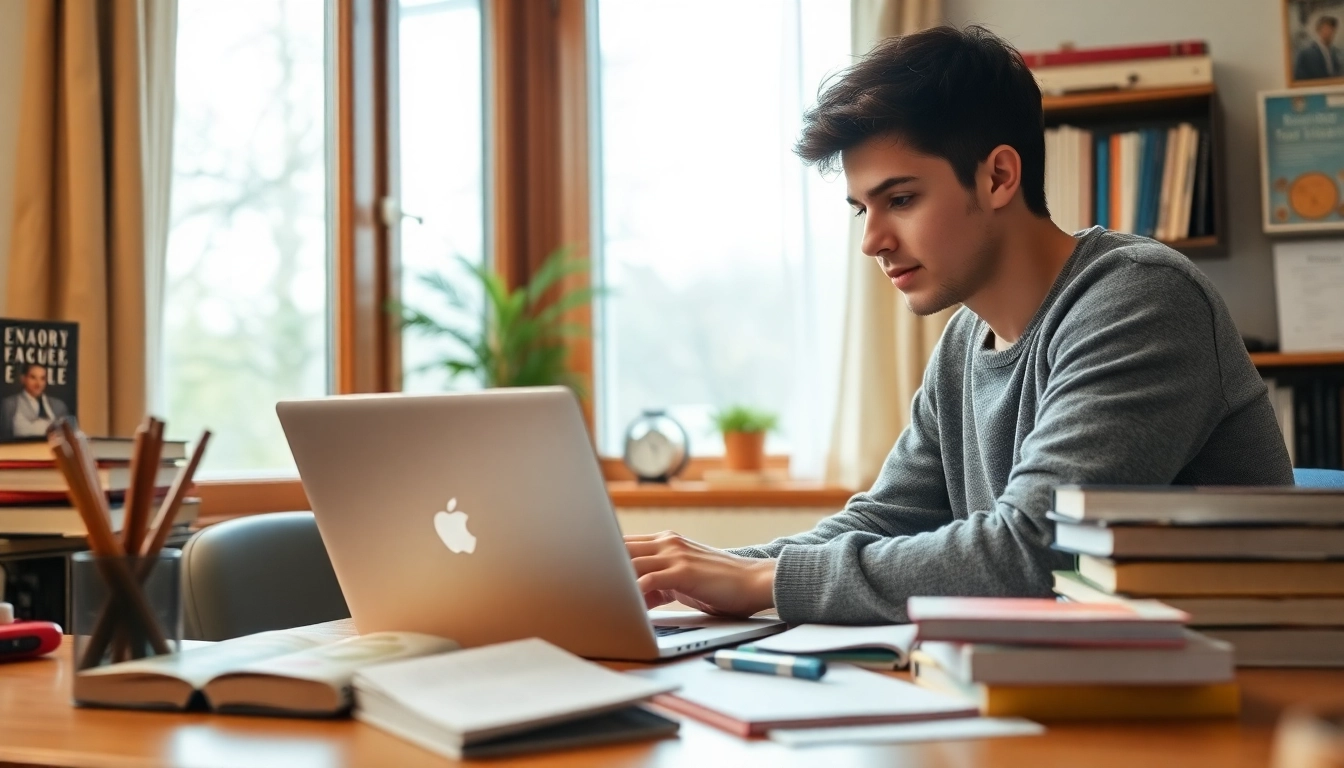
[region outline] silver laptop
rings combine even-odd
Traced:
[[[749,640],[782,631],[783,623],[767,619],[725,620],[694,613],[647,612],[575,396],[566,388],[548,387],[430,395],[354,395],[278,403],[277,411],[331,561],[359,632],[390,630],[420,631],[454,639],[466,647],[536,636],[587,658],[651,660]]]

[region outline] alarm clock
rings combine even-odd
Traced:
[[[688,432],[662,409],[645,410],[630,424],[625,436],[623,459],[625,466],[642,482],[666,482],[681,472],[690,460]]]

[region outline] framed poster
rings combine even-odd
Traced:
[[[1259,93],[1258,99],[1259,115],[1263,231],[1269,233],[1328,231],[1344,229],[1344,195],[1340,192],[1344,181],[1344,86]]]
[[[1282,0],[1284,15],[1284,45],[1287,80],[1290,87],[1317,86],[1335,83],[1344,84],[1344,53],[1340,47],[1340,27],[1344,20],[1344,0]]]

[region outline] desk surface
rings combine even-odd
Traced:
[[[910,745],[825,747],[791,750],[766,741],[745,741],[687,719],[678,738],[475,763],[496,768],[520,766],[733,766],[973,766],[1028,765],[1038,768],[1053,766],[1217,766],[1221,768],[1268,765],[1274,725],[1285,704],[1344,697],[1344,670],[1242,670],[1243,712],[1241,719],[1187,723],[1049,725],[1044,736]],[[0,764],[129,768],[160,765],[307,768],[338,766],[445,766],[453,763],[359,722],[76,709],[68,701],[71,684],[70,643],[50,658],[0,665]]]

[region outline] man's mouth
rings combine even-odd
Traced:
[[[884,273],[891,281],[893,285],[899,289],[903,288],[909,284],[913,279],[920,267],[916,265],[907,267],[893,268],[883,269]]]

